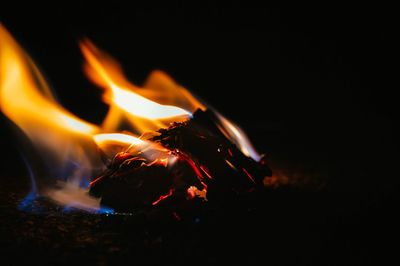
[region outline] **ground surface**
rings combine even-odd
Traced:
[[[81,263],[108,264],[174,263],[185,264],[221,263],[227,261],[246,263],[277,265],[295,264],[300,265],[318,264],[319,265],[362,264],[370,259],[366,245],[362,243],[363,235],[361,223],[362,214],[357,206],[345,205],[338,195],[333,195],[327,188],[293,187],[283,187],[272,190],[267,190],[254,200],[229,203],[227,205],[209,208],[191,217],[178,221],[168,214],[150,213],[142,213],[129,216],[111,216],[69,212],[64,212],[59,208],[42,200],[39,205],[45,209],[42,213],[34,214],[18,210],[18,204],[29,189],[29,183],[21,183],[21,178],[9,177],[1,178],[0,202],[1,224],[0,229],[1,255],[4,265],[26,263],[62,264]]]

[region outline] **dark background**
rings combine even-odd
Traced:
[[[77,115],[90,121],[100,123],[108,108],[100,101],[101,91],[89,82],[82,73],[82,59],[77,44],[79,38],[88,37],[119,60],[133,82],[140,84],[152,69],[161,69],[240,125],[247,131],[259,150],[267,152],[273,166],[287,171],[296,178],[293,186],[302,187],[302,196],[287,192],[282,208],[310,217],[303,222],[306,227],[296,247],[288,248],[287,252],[310,253],[304,257],[304,264],[317,257],[326,262],[335,257],[340,261],[363,264],[379,252],[379,259],[387,258],[396,247],[383,245],[396,237],[397,228],[394,216],[398,209],[398,174],[398,138],[398,98],[394,95],[399,83],[394,78],[394,17],[390,7],[364,6],[293,6],[274,8],[247,5],[237,2],[223,4],[207,3],[198,4],[172,3],[162,5],[130,4],[118,4],[114,1],[105,4],[50,4],[42,8],[26,6],[0,10],[0,19],[39,65],[63,105]],[[13,133],[2,118],[0,143],[2,148],[1,175],[10,176],[26,176],[15,147]],[[293,242],[296,234],[284,234],[288,242]],[[294,221],[285,221],[285,226],[297,227]],[[317,186],[312,178],[324,181]],[[317,246],[323,246],[322,250],[312,251]],[[272,202],[277,207],[281,202]],[[308,238],[319,240],[315,243]],[[28,182],[26,177],[20,182]]]

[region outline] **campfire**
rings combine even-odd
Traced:
[[[79,43],[85,61],[84,72],[91,81],[103,90],[103,101],[109,105],[108,113],[100,126],[78,118],[59,104],[35,64],[6,29],[0,24],[0,107],[5,116],[25,134],[39,152],[48,169],[48,175],[58,182],[36,183],[38,177],[34,178],[30,195],[46,197],[63,206],[94,212],[132,212],[138,210],[166,207],[173,210],[183,210],[204,204],[227,201],[255,193],[274,180],[264,156],[258,154],[241,128],[193,95],[162,71],[153,71],[141,87],[132,84],[125,76],[122,68],[115,59],[98,48],[89,40],[84,40]]]

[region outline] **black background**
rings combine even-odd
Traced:
[[[346,232],[345,240],[325,239],[334,257],[336,244],[347,250],[344,254],[353,258],[352,263],[363,263],[396,234],[394,216],[398,209],[397,200],[398,131],[397,120],[398,99],[395,95],[394,51],[395,19],[390,7],[362,6],[292,6],[277,8],[245,5],[239,2],[220,4],[210,2],[199,4],[180,2],[157,5],[112,3],[104,4],[50,4],[41,8],[26,6],[1,10],[0,19],[29,53],[44,73],[63,105],[77,115],[98,124],[108,109],[101,101],[101,91],[89,82],[82,73],[82,60],[76,40],[88,37],[119,60],[133,82],[140,84],[152,69],[164,70],[180,83],[240,125],[247,131],[259,150],[267,152],[276,167],[293,168],[302,176],[317,175],[327,180],[320,190],[328,205],[318,205],[329,218],[340,224],[338,231]],[[4,118],[1,125],[2,175],[25,175],[16,149],[12,142],[13,134]],[[393,249],[386,247],[381,258],[385,258]],[[298,200],[294,197],[287,202]]]

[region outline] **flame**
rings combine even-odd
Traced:
[[[129,145],[127,146],[134,145],[138,145],[143,144],[146,142],[140,139],[140,138],[125,134],[117,133],[112,133],[110,134],[100,134],[94,135],[93,139],[94,139],[98,146],[105,145],[103,144],[107,143],[115,145]]]
[[[49,162],[52,169],[57,169],[56,177],[68,180],[61,189],[48,191],[45,193],[58,202],[68,206],[73,206],[87,210],[101,210],[98,199],[93,199],[86,193],[88,188],[82,185],[82,180],[90,180],[99,158],[96,147],[111,157],[119,152],[128,153],[140,152],[145,155],[151,163],[157,163],[165,166],[172,165],[177,158],[167,149],[148,140],[161,128],[167,127],[173,122],[180,122],[189,119],[197,109],[206,110],[205,106],[185,88],[174,82],[172,78],[160,71],[152,71],[142,88],[132,84],[125,76],[120,64],[88,40],[80,41],[80,47],[86,62],[84,66],[85,73],[96,84],[104,89],[103,99],[109,106],[109,110],[101,125],[95,125],[79,118],[61,106],[56,100],[42,75],[34,63],[2,24],[0,24],[0,110],[25,133]],[[242,130],[228,119],[217,113],[219,128],[223,134],[239,147],[244,154],[258,161],[260,157]],[[205,167],[191,164],[199,178],[212,177]],[[66,171],[72,162],[76,167],[72,170]],[[192,188],[190,194],[199,194]],[[123,133],[123,129],[129,131]]]
[[[57,159],[60,164],[65,160],[66,156],[76,159],[81,155],[77,153],[66,155],[66,150],[71,150],[71,140],[76,139],[85,138],[98,131],[98,127],[82,120],[66,110],[62,106],[57,103],[43,77],[28,55],[22,49],[5,28],[0,24],[0,108],[3,113],[21,129],[31,140],[36,146],[50,150],[57,155]]]
[[[247,156],[252,158],[256,161],[259,161],[261,157],[259,154],[252,145],[251,142],[243,130],[238,126],[233,123],[223,116],[217,112],[217,116],[221,125],[218,126],[221,132],[229,139],[238,146],[239,149]]]
[[[97,127],[78,118],[60,106],[55,100],[49,89],[45,83],[42,76],[31,60],[3,26],[0,25],[0,37],[1,41],[0,50],[0,78],[0,107],[3,113],[29,135],[33,135],[32,139],[40,138],[41,134],[46,133],[37,129],[47,129],[51,128],[59,133],[65,132],[88,135],[97,131]]]
[[[160,71],[153,71],[145,83],[144,88],[140,88],[129,82],[123,73],[121,66],[109,55],[97,48],[93,43],[88,40],[84,40],[80,44],[81,51],[86,59],[85,70],[86,74],[93,82],[106,89],[104,96],[104,101],[110,104],[110,110],[102,126],[109,130],[116,130],[121,120],[122,111],[127,114],[133,128],[137,129],[139,134],[145,133],[150,130],[157,130],[163,127],[167,127],[171,121],[178,122],[182,119],[186,119],[193,112],[198,109],[204,110],[207,108],[186,89],[178,85],[167,75]],[[229,139],[236,144],[243,153],[257,161],[261,158],[242,129],[221,115],[217,114],[220,124],[219,126],[222,133]],[[144,98],[145,97],[155,100],[154,101]],[[180,108],[175,106],[183,107],[187,109]]]
[[[0,24],[0,110],[27,135],[43,157],[49,168],[49,174],[61,179],[68,179],[67,187],[70,193],[72,187],[78,188],[82,182],[87,181],[91,178],[91,170],[95,164],[89,151],[91,136],[100,131],[99,127],[77,117],[62,107],[53,96],[42,75],[31,59],[18,44],[4,26]],[[43,193],[54,194],[50,190]]]
[[[185,120],[191,116],[190,112],[182,108],[173,105],[174,103],[161,104],[147,98],[158,98],[159,101],[167,101],[156,94],[158,88],[159,91],[163,90],[162,95],[173,95],[174,99],[179,98],[185,98],[189,104],[198,107],[203,106],[198,102],[184,89],[174,87],[165,75],[155,72],[147,82],[152,89],[140,88],[129,82],[124,75],[122,70],[118,63],[108,55],[100,50],[89,41],[85,40],[80,43],[81,50],[86,60],[85,71],[88,77],[98,85],[105,89],[103,100],[110,105],[110,111],[103,124],[104,128],[111,130],[116,130],[122,115],[124,115],[130,121],[131,125],[140,134],[150,130],[156,130],[163,127],[167,127],[171,121],[175,122]],[[166,87],[169,87],[170,91],[165,93]],[[147,99],[142,95],[146,95]],[[164,79],[160,84],[161,79]]]

